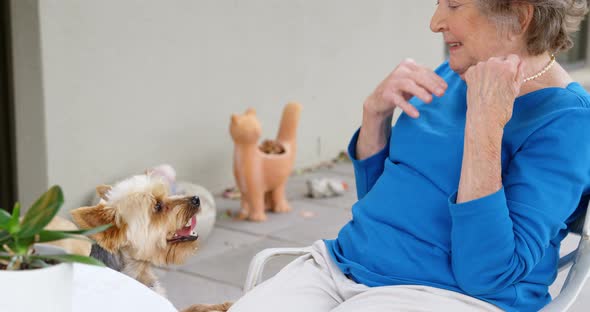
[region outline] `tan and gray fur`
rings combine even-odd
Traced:
[[[165,295],[164,291],[152,269],[154,265],[181,264],[196,251],[198,244],[194,226],[187,226],[199,211],[200,203],[197,196],[172,196],[168,194],[169,187],[161,178],[144,175],[138,175],[120,182],[113,186],[102,185],[96,188],[101,201],[95,206],[78,208],[71,212],[74,222],[81,228],[85,229],[107,224],[113,225],[103,232],[92,235],[97,244],[92,249],[91,255],[103,261],[114,269],[122,272],[144,284],[160,294]],[[176,234],[184,228],[190,230],[190,234],[183,236]]]

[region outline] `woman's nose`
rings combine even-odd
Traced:
[[[431,19],[430,23],[430,27],[431,31],[436,33],[439,32],[443,32],[446,28],[446,26],[444,22],[444,18],[442,10],[440,5],[437,5],[434,13]]]

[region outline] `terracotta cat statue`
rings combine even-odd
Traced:
[[[300,104],[291,101],[284,108],[276,140],[270,145],[279,145],[278,153],[265,152],[258,144],[261,134],[261,126],[256,116],[255,109],[249,108],[243,115],[231,115],[230,133],[235,144],[233,169],[237,185],[241,193],[241,208],[238,218],[254,221],[266,221],[265,211],[269,209],[274,212],[286,212],[291,210],[285,195],[285,189],[288,177],[292,170],[296,153],[296,135],[300,114],[302,108]]]

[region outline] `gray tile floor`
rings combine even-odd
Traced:
[[[200,250],[185,265],[158,269],[157,272],[171,302],[179,309],[195,303],[220,303],[226,301],[234,301],[241,296],[241,288],[245,280],[249,263],[253,256],[259,251],[265,248],[306,246],[319,239],[335,237],[340,229],[351,217],[351,206],[356,200],[353,169],[351,163],[340,163],[331,168],[325,168],[313,172],[291,177],[288,183],[288,195],[293,211],[285,214],[268,214],[268,220],[263,223],[256,223],[234,220],[226,216],[225,211],[237,212],[240,201],[216,197],[218,218],[214,229],[206,241],[202,243]],[[328,177],[340,179],[348,183],[351,189],[343,196],[324,199],[313,199],[305,197],[306,189],[305,180],[317,177]],[[579,299],[570,311],[575,312],[587,311],[590,304],[590,285],[586,285]],[[269,263],[265,269],[265,278],[271,276],[293,258],[283,257]],[[563,251],[571,250],[577,243],[577,236],[565,239]],[[556,284],[551,289],[553,296],[558,292],[567,272],[563,272],[558,277]]]

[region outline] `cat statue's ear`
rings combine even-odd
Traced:
[[[234,125],[235,124],[239,121],[239,117],[237,115],[233,114],[231,116],[231,121]]]
[[[253,108],[248,108],[245,113],[247,115],[255,115],[256,113],[255,109]]]

